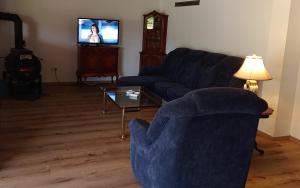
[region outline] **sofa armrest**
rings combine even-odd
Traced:
[[[142,147],[146,146],[150,144],[149,140],[147,138],[147,132],[149,127],[149,123],[147,121],[139,119],[134,119],[130,121],[129,124],[131,139],[131,143],[133,143],[137,146]]]
[[[160,75],[162,74],[162,70],[161,66],[157,67],[145,67],[142,69],[141,70],[139,73],[139,76],[143,76],[156,75]]]

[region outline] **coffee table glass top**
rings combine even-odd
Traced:
[[[146,87],[140,86],[127,86],[129,87],[125,87],[105,88],[101,88],[105,93],[107,97],[121,108],[129,108],[148,107],[158,107],[160,106],[162,101],[160,97],[152,92],[148,89]]]

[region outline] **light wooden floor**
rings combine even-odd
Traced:
[[[45,86],[44,91],[44,97],[34,102],[11,100],[1,101],[0,113],[0,188],[118,188],[135,188],[139,187],[131,171],[129,155],[129,139],[123,142],[118,138],[120,131],[121,111],[113,105],[109,105],[109,112],[104,115],[100,112],[102,97],[98,88],[91,86],[85,86],[81,88],[76,86]],[[264,157],[254,153],[247,184],[248,188],[300,187],[300,145],[290,141],[274,141],[262,136],[258,136],[259,145],[267,151]],[[134,117],[150,120],[152,119],[156,109],[150,109],[139,112],[128,113],[127,121]]]

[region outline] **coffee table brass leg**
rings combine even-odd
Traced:
[[[103,106],[102,113],[104,114],[106,111],[106,93],[104,90],[103,95]]]
[[[123,141],[126,137],[125,132],[125,108],[122,108],[122,127],[121,134],[121,138]]]

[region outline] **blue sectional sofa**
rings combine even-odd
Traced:
[[[233,75],[240,67],[245,59],[239,57],[224,55],[226,54],[215,53],[199,50],[195,50],[187,48],[177,48],[169,53],[159,67],[146,67],[145,69],[141,70],[138,76],[129,76],[120,78],[117,83],[118,86],[145,86],[160,96],[166,101],[170,101],[181,97],[192,90],[211,87],[243,87],[244,81],[233,77]]]

